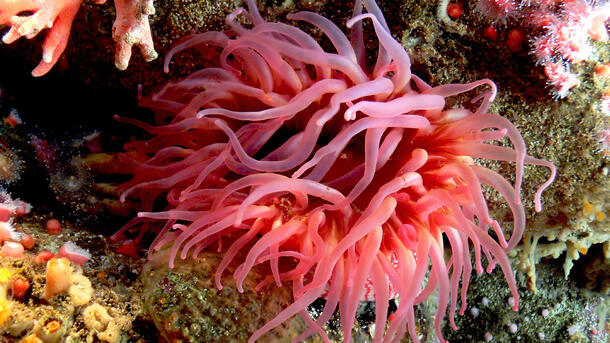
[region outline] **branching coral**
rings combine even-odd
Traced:
[[[483,256],[487,261],[487,272],[500,265],[518,307],[518,290],[507,255],[521,239],[526,220],[520,194],[525,163],[550,168],[550,179],[539,188],[535,197],[536,210],[541,210],[541,193],[552,181],[556,173],[552,163],[529,156],[520,133],[507,119],[487,111],[497,92],[492,80],[432,87],[412,72],[409,55],[392,37],[381,11],[373,0],[364,1],[368,13],[363,13],[362,2],[356,1],[352,18],[347,24],[352,33],[349,40],[334,23],[316,13],[304,12],[289,15],[288,19],[310,23],[326,35],[335,51],[327,51],[301,29],[285,24],[264,21],[253,0],[248,1],[249,11],[239,8],[226,18],[231,33],[208,32],[187,37],[169,52],[164,68],[168,69],[173,54],[197,46],[219,66],[203,69],[178,82],[167,84],[161,91],[141,103],[158,111],[162,120],[157,126],[124,117],[117,120],[137,125],[156,137],[126,144],[134,176],[121,197],[139,195],[150,208],[157,197],[166,193],[169,208],[160,212],[142,212],[112,237],[116,239],[128,231],[141,231],[138,240],[149,230],[157,230],[150,253],[170,245],[170,267],[177,256],[183,259],[212,248],[224,254],[215,276],[219,290],[223,273],[234,260],[241,262],[234,274],[240,292],[247,273],[258,264],[268,265],[269,276],[259,284],[291,285],[295,302],[251,336],[251,343],[295,314],[302,316],[310,326],[296,341],[318,332],[328,342],[322,327],[338,307],[346,342],[350,342],[357,305],[364,296],[366,283],[371,282],[376,303],[376,328],[386,328],[390,290],[397,293],[401,302],[385,330],[378,329],[373,342],[396,342],[408,332],[417,341],[414,307],[438,288],[438,307],[435,323],[437,336],[442,340],[441,326],[448,307],[451,326],[460,300],[460,314],[466,309],[466,294],[472,270],[471,247],[477,273],[483,273]],[[480,186],[484,183],[499,192],[511,208],[514,219],[510,237],[490,215]],[[516,163],[514,186],[496,173],[473,163],[473,157]],[[366,57],[362,21],[370,21],[380,44],[375,62]],[[446,99],[484,87],[488,88],[463,107],[446,108]],[[304,309],[320,296],[327,299],[323,313],[315,322]],[[515,149],[487,144],[507,137]],[[243,15],[252,27],[241,26],[235,19]]]
[[[135,45],[139,47],[142,55],[146,61],[151,61],[157,58],[157,52],[155,51],[148,17],[154,14],[155,10],[153,4],[153,0],[115,0],[116,12],[116,19],[113,26],[113,39],[117,42],[115,60],[116,67],[120,70],[125,70],[128,66],[132,51],[132,46]],[[98,0],[97,3],[105,3],[107,0]]]
[[[0,0],[0,25],[9,25],[10,29],[3,37],[3,42],[9,44],[22,37],[33,38],[44,29],[49,28],[42,47],[42,60],[32,72],[32,76],[42,76],[52,69],[65,49],[69,38],[72,23],[80,7],[82,0]],[[154,59],[158,56],[154,49],[150,28],[148,21],[148,16],[154,14],[154,8],[151,0],[115,0],[117,15],[113,29],[113,38],[117,43],[115,63],[118,69],[125,70],[130,58],[132,45],[138,45],[146,62]],[[96,0],[98,4],[103,4],[107,0]]]
[[[67,44],[73,20],[77,13],[82,0],[64,0],[60,1],[38,0],[0,0],[0,24],[5,25],[10,25],[10,30],[2,38],[3,42],[9,44],[15,41],[21,37],[32,38],[45,28],[50,28],[43,44],[43,53],[42,60],[32,72],[32,76],[41,76],[47,73],[59,59]],[[19,15],[24,12],[31,12],[31,15]]]

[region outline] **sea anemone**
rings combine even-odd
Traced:
[[[9,185],[18,181],[19,180],[24,169],[24,163],[20,158],[17,153],[8,148],[7,144],[4,139],[0,135],[0,185]]]
[[[207,32],[186,37],[167,54],[165,70],[176,52],[196,47],[218,67],[204,68],[142,100],[142,104],[156,110],[161,121],[157,126],[131,119],[116,118],[140,127],[156,137],[126,144],[126,156],[135,177],[126,184],[121,199],[138,194],[149,209],[162,194],[167,198],[166,210],[142,212],[112,237],[116,239],[128,231],[140,230],[139,241],[147,231],[157,231],[149,254],[169,245],[169,264],[173,267],[175,258],[195,257],[205,249],[214,249],[224,254],[216,273],[216,286],[222,289],[221,276],[230,263],[240,263],[234,273],[239,292],[248,273],[255,265],[268,264],[269,275],[257,288],[269,283],[292,286],[294,302],[250,337],[251,343],[295,314],[302,316],[310,327],[296,341],[318,332],[327,343],[329,339],[321,328],[338,308],[346,342],[350,342],[357,306],[361,299],[376,299],[376,328],[374,342],[396,342],[408,332],[417,343],[414,307],[438,288],[438,308],[435,321],[436,332],[442,342],[441,324],[448,308],[452,328],[459,297],[463,314],[472,266],[470,251],[474,250],[476,272],[483,273],[482,255],[487,259],[487,272],[500,265],[518,307],[517,287],[507,254],[521,240],[526,220],[520,194],[525,163],[548,167],[551,176],[535,193],[535,209],[541,210],[541,193],[554,179],[555,167],[549,162],[529,156],[520,133],[507,119],[487,111],[497,92],[492,80],[432,86],[411,72],[409,55],[390,33],[381,11],[373,0],[355,3],[352,18],[346,24],[351,29],[350,40],[330,20],[309,11],[289,15],[288,19],[309,23],[326,35],[333,47],[325,50],[309,34],[289,24],[266,22],[260,15],[254,0],[248,0],[248,11],[240,7],[226,18],[229,32]],[[481,186],[486,183],[505,199],[514,217],[510,238],[490,215]],[[515,162],[514,186],[495,172],[474,163],[473,158]],[[376,60],[366,57],[362,21],[370,21],[380,44]],[[479,88],[486,89],[463,107],[446,108],[446,99]],[[321,296],[327,298],[323,313],[314,321],[305,308]],[[387,324],[391,291],[400,297],[400,304]],[[508,138],[514,149],[485,143]],[[250,25],[245,27],[235,19],[241,15]]]

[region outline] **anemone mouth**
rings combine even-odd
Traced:
[[[131,142],[125,147],[144,157],[129,162],[135,177],[126,184],[122,198],[138,193],[147,205],[163,194],[169,204],[164,211],[143,211],[113,237],[151,220],[160,223],[150,253],[169,245],[169,263],[213,249],[224,254],[216,273],[217,288],[228,265],[238,258],[240,263],[233,275],[241,292],[247,273],[257,265],[267,264],[270,272],[265,282],[292,288],[294,302],[251,336],[251,343],[295,314],[302,316],[311,328],[296,340],[317,333],[329,341],[321,327],[338,307],[341,314],[346,342],[350,342],[356,308],[360,299],[375,299],[378,306],[376,327],[386,327],[388,298],[396,294],[402,300],[386,331],[375,335],[375,342],[399,340],[407,331],[416,342],[414,306],[439,289],[439,304],[435,322],[437,334],[442,342],[441,324],[447,310],[452,328],[455,311],[465,312],[468,283],[474,265],[478,273],[500,265],[515,299],[519,297],[507,253],[520,241],[525,225],[525,212],[519,196],[525,163],[550,168],[550,179],[536,192],[536,210],[541,210],[541,192],[552,182],[556,171],[551,163],[528,156],[521,134],[507,119],[487,112],[497,90],[491,80],[432,87],[411,72],[409,55],[392,37],[379,8],[372,0],[364,1],[368,13],[363,13],[362,2],[356,1],[352,18],[347,24],[353,34],[349,40],[336,25],[316,13],[300,12],[289,18],[308,22],[327,35],[336,52],[325,52],[314,39],[294,26],[264,21],[253,0],[249,0],[247,10],[240,8],[226,18],[232,33],[208,32],[187,37],[168,53],[166,68],[174,54],[190,47],[211,48],[218,56],[218,67],[203,69],[180,81],[169,84],[142,104],[171,115],[169,121],[156,126],[123,117],[118,120],[138,126],[156,136],[148,141]],[[514,213],[512,234],[507,236],[498,222],[490,216],[481,188],[482,182],[499,192]],[[379,41],[377,61],[370,69],[365,63],[362,23],[370,19]],[[515,162],[515,181],[512,185],[500,175],[473,163],[473,157]],[[447,108],[447,99],[477,89],[472,109]],[[323,313],[316,322],[303,310],[321,295],[328,300]],[[486,144],[507,137],[513,149]],[[236,22],[236,16],[243,16],[253,25],[247,28]]]

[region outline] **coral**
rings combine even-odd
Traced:
[[[36,326],[34,330],[37,337],[41,339],[42,342],[47,343],[56,343],[61,342],[66,333],[71,325],[66,319],[59,316],[53,315],[47,315],[42,318],[38,321]]]
[[[139,47],[142,55],[146,61],[152,61],[158,57],[156,50],[155,52],[148,17],[156,12],[153,5],[153,0],[115,0],[116,12],[116,19],[113,26],[113,38],[117,43],[115,61],[116,67],[120,70],[125,70],[128,66],[131,55],[132,46],[135,45]]]
[[[71,286],[69,287],[68,294],[70,295],[71,303],[75,306],[82,306],[87,304],[91,299],[93,294],[93,290],[91,282],[87,277],[78,273],[76,273],[71,276]]]
[[[16,219],[14,225],[18,227],[18,231],[32,235],[38,241],[33,251],[25,251],[24,258],[19,260],[0,258],[0,288],[9,291],[8,307],[0,310],[0,316],[6,314],[7,318],[0,326],[0,340],[15,342],[96,342],[155,341],[155,330],[151,330],[151,324],[139,322],[135,319],[141,312],[142,287],[137,278],[137,271],[141,270],[142,263],[128,259],[113,253],[107,241],[81,227],[77,229],[64,217],[57,217],[65,227],[61,236],[47,234],[44,227],[45,216],[33,216],[24,220]],[[57,250],[69,239],[92,251],[99,257],[89,262],[84,270],[74,263],[70,263],[65,259],[56,258],[50,263],[49,268],[35,260],[36,254],[45,249]],[[102,304],[113,319],[107,326],[107,330],[102,330],[88,338],[89,331],[84,323],[83,310],[94,302]],[[61,283],[61,292],[50,298],[44,295],[52,283]],[[59,281],[46,277],[47,272],[53,272]],[[4,304],[0,296],[0,306]],[[53,262],[60,266],[52,267]]]
[[[111,319],[111,317],[106,309],[101,304],[95,303],[90,305],[83,310],[83,318],[85,325],[88,329],[96,332],[100,332],[105,331]]]
[[[86,304],[90,301],[93,294],[92,284],[88,278],[82,274],[80,268],[72,269],[69,258],[63,257],[53,257],[47,262],[46,275],[46,281],[44,291],[44,298],[49,300],[59,294],[67,292],[70,296],[71,304],[75,306],[81,306]]]
[[[520,262],[519,267],[528,276],[528,288],[534,291],[537,290],[536,266],[542,258],[551,257],[556,259],[565,254],[563,264],[564,276],[567,280],[575,261],[579,259],[581,255],[586,255],[592,246],[599,244],[604,244],[604,260],[610,260],[610,237],[610,228],[607,224],[608,220],[603,211],[608,207],[600,209],[590,204],[585,199],[585,205],[583,211],[587,215],[574,222],[572,227],[562,229],[558,232],[537,232],[524,235],[524,244],[517,249]],[[608,199],[608,191],[597,194],[601,199]],[[590,227],[598,227],[594,230],[588,229]]]
[[[481,14],[497,21],[505,21],[508,16],[522,21],[521,28],[530,39],[533,54],[539,64],[544,65],[553,93],[560,98],[566,97],[570,89],[578,84],[577,76],[569,73],[570,64],[577,63],[594,58],[593,54],[594,50],[591,40],[602,41],[608,41],[608,34],[605,23],[610,16],[610,4],[601,2],[591,2],[583,0],[564,1],[560,2],[546,1],[478,0],[477,9]],[[558,72],[566,76],[558,80]],[[556,70],[549,74],[549,69]]]
[[[530,48],[534,50],[535,38],[548,37],[534,28],[548,26],[560,12],[565,1],[544,9],[548,17],[538,16],[538,23],[529,23],[530,17],[519,16],[503,25],[495,25],[498,35],[495,41],[482,36],[491,23],[467,6],[459,22],[467,25],[470,33],[461,37],[451,36],[429,24],[434,14],[431,6],[422,14],[417,11],[419,5],[408,3],[400,13],[409,13],[394,19],[397,26],[405,28],[400,40],[411,51],[416,51],[414,64],[426,66],[427,78],[439,82],[465,82],[484,77],[492,78],[502,91],[492,106],[493,110],[508,118],[521,130],[532,155],[546,156],[562,167],[557,180],[547,193],[544,213],[528,216],[528,230],[533,234],[541,236],[532,256],[537,263],[565,263],[567,244],[587,247],[593,242],[603,239],[610,227],[607,221],[587,220],[584,226],[580,218],[584,214],[581,206],[583,198],[588,198],[608,214],[607,200],[610,183],[608,161],[600,141],[600,132],[608,127],[608,118],[604,112],[607,105],[604,94],[609,84],[603,73],[610,56],[608,42],[589,40],[593,53],[589,60],[578,63],[568,63],[552,50],[548,62],[562,63],[579,80],[579,85],[571,88],[563,100],[558,101],[557,89],[544,73],[544,66],[535,66],[535,53],[524,49],[516,53],[510,53],[504,44],[508,32],[515,27],[526,32]],[[496,218],[501,218],[508,210],[488,192],[490,208]],[[540,182],[538,171],[526,175],[533,184]],[[484,163],[497,171],[507,171],[506,167],[495,163]],[[577,275],[584,266],[576,262],[571,275]],[[601,6],[607,1],[587,2],[592,6]],[[546,257],[539,261],[539,256],[544,253]],[[533,7],[541,3],[530,1]],[[545,90],[545,81],[550,86]],[[557,245],[563,248],[553,250]],[[552,261],[555,255],[559,260]],[[601,98],[602,104],[596,103]]]
[[[43,45],[42,60],[32,72],[32,76],[41,76],[47,73],[59,59],[67,44],[73,20],[77,13],[82,0],[63,0],[59,1],[41,0],[0,0],[0,24],[8,25],[12,28],[2,38],[3,42],[9,44],[13,42],[21,37],[32,38],[45,28],[49,29]],[[19,16],[23,12],[31,12],[31,15]]]
[[[54,297],[56,295],[68,291],[71,285],[71,279],[72,269],[70,265],[70,261],[66,258],[53,258],[48,261],[46,269],[46,281],[44,291],[44,298],[48,300]]]
[[[48,29],[42,48],[42,60],[32,72],[32,76],[42,76],[52,69],[64,51],[68,42],[72,23],[80,7],[82,0],[0,0],[0,25],[9,25],[10,29],[3,37],[3,42],[9,44],[22,37],[33,38],[44,29]],[[113,28],[113,39],[117,42],[115,63],[118,69],[123,70],[127,68],[131,55],[131,49],[133,45],[139,46],[142,54],[146,61],[154,60],[157,56],[153,43],[148,20],[148,16],[154,14],[153,0],[115,0],[117,16]],[[98,0],[97,3],[102,4],[107,0]],[[28,12],[32,14],[21,15]]]
[[[351,42],[330,20],[310,12],[291,13],[288,18],[313,24],[329,38],[336,52],[327,52],[310,36],[293,26],[263,21],[253,0],[248,2],[249,11],[238,9],[226,19],[232,33],[210,32],[187,37],[168,53],[166,71],[174,54],[190,47],[200,48],[218,67],[203,69],[182,80],[170,84],[141,103],[159,111],[159,127],[125,117],[117,120],[134,124],[156,136],[149,140],[126,143],[134,178],[126,184],[121,200],[138,195],[148,209],[163,194],[170,204],[165,212],[142,212],[112,237],[116,239],[128,231],[140,230],[139,241],[149,231],[157,231],[150,253],[169,245],[169,265],[174,268],[177,258],[196,257],[208,248],[225,253],[215,273],[216,287],[223,289],[222,275],[234,260],[242,261],[233,274],[239,292],[245,292],[243,281],[257,264],[269,265],[268,275],[255,289],[271,284],[290,283],[295,301],[250,337],[250,343],[297,314],[311,326],[298,340],[318,332],[328,342],[321,327],[339,307],[346,342],[350,342],[355,313],[370,278],[376,301],[376,327],[385,327],[391,286],[402,299],[385,332],[379,329],[374,341],[401,339],[407,329],[416,342],[414,306],[426,299],[438,286],[439,300],[435,322],[436,332],[442,342],[441,324],[447,309],[452,328],[459,298],[461,302],[460,314],[465,311],[467,286],[473,269],[468,246],[474,246],[476,272],[483,273],[482,255],[487,258],[487,272],[500,265],[518,308],[518,293],[507,253],[519,243],[525,226],[525,210],[521,202],[521,185],[525,163],[550,168],[550,178],[535,192],[535,210],[541,210],[541,193],[556,176],[553,164],[528,155],[519,131],[506,119],[487,111],[496,94],[495,84],[489,80],[433,87],[411,72],[411,60],[402,46],[393,39],[381,11],[373,1],[365,1],[367,14],[357,0],[349,26],[352,30]],[[481,187],[483,183],[498,191],[513,212],[513,231],[507,237],[498,222],[489,215]],[[514,186],[494,171],[474,164],[473,157],[516,162]],[[380,44],[375,66],[368,66],[362,31],[362,21],[370,20]],[[315,322],[303,309],[320,296],[328,298],[322,314]],[[488,87],[471,101],[446,107],[448,99],[480,87]],[[514,149],[484,143],[508,138]],[[239,24],[236,18],[242,15],[254,25],[251,30]],[[445,239],[450,243],[450,259],[443,258]]]
[[[97,303],[95,303],[83,309],[83,319],[86,327],[90,330],[86,340],[88,343],[94,341],[93,337],[97,337],[101,341],[111,343],[118,342],[121,337],[121,332],[129,329],[130,323],[127,317],[121,316],[111,316],[105,307]]]

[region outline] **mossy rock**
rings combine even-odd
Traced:
[[[141,275],[144,288],[144,309],[152,318],[160,333],[167,342],[246,342],[251,334],[277,315],[282,310],[292,303],[292,295],[289,287],[277,287],[273,284],[263,288],[258,292],[253,290],[263,276],[255,270],[251,271],[244,283],[244,293],[239,293],[232,278],[233,270],[229,267],[222,279],[223,289],[219,292],[214,283],[214,275],[223,255],[210,253],[200,254],[199,258],[182,260],[177,258],[173,270],[168,267],[168,251],[164,250],[145,265]],[[281,326],[261,337],[260,342],[289,342],[307,328],[301,317],[295,317],[291,320],[284,322]]]

